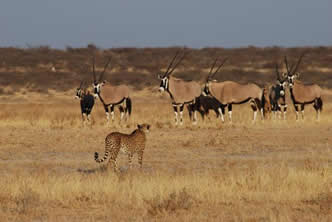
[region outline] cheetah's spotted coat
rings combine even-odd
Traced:
[[[95,152],[95,161],[99,163],[103,162],[109,158],[109,163],[112,164],[115,171],[118,171],[116,161],[119,151],[120,151],[128,155],[129,166],[132,167],[132,157],[136,152],[138,156],[138,162],[141,168],[142,167],[143,155],[145,147],[146,137],[145,133],[149,131],[151,125],[145,124],[140,125],[136,125],[139,127],[130,134],[126,134],[118,132],[113,132],[108,135],[105,140],[105,152],[104,157],[99,159],[98,152]]]

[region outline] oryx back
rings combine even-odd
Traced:
[[[211,89],[211,94],[223,104],[238,104],[246,102],[251,99],[257,99],[261,100],[263,94],[263,90],[259,87],[256,85],[251,83],[247,84],[241,84],[231,81],[226,81],[222,82],[212,82],[211,84],[210,91]]]
[[[124,85],[115,86],[110,84],[105,84],[102,88],[101,93],[100,91],[100,96],[106,105],[107,104],[115,104],[119,103],[124,99],[129,97],[129,90],[128,86]]]
[[[172,97],[172,100],[177,104],[181,104],[190,102],[195,100],[195,98],[200,96],[201,92],[201,88],[199,84],[197,82],[193,81],[189,81],[189,82],[170,76],[169,79],[169,91]]]
[[[312,103],[315,99],[320,98],[321,98],[322,91],[320,87],[316,84],[310,84],[306,85],[301,82],[297,80],[295,80],[294,83],[292,90],[293,99],[295,100],[295,103]]]

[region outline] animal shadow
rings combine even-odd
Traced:
[[[126,171],[130,171],[128,167],[119,167],[119,171],[117,172],[115,172],[112,168],[107,166],[108,165],[104,165],[99,167],[90,169],[83,169],[81,168],[77,169],[77,172],[84,174],[94,174],[103,173],[107,173],[122,174],[128,172]]]

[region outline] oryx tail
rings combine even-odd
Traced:
[[[128,97],[126,100],[126,105],[125,112],[128,113],[129,117],[131,115],[132,107],[132,102],[130,98]]]

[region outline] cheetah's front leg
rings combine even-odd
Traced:
[[[128,157],[129,169],[132,169],[132,160],[133,154],[132,153],[128,153]]]
[[[143,156],[144,151],[142,150],[143,151],[139,151],[138,154],[138,162],[140,166],[140,168],[142,168]]]

